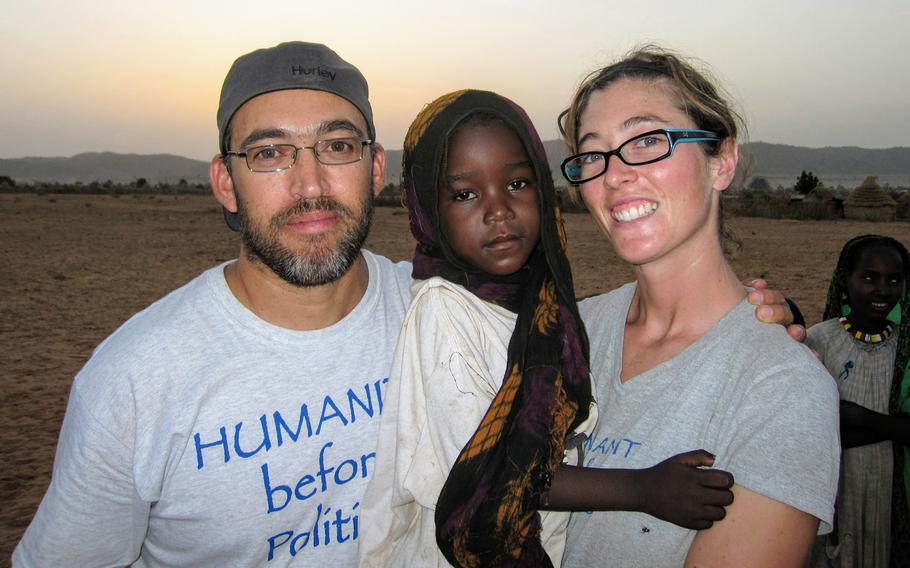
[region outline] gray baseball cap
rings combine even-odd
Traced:
[[[371,108],[368,97],[368,86],[365,78],[358,69],[339,57],[335,52],[324,45],[297,41],[283,43],[273,47],[260,49],[239,57],[230,68],[223,84],[217,116],[220,149],[222,154],[229,150],[225,146],[224,134],[234,113],[247,101],[259,95],[275,91],[291,89],[308,89],[329,92],[350,101],[363,115],[367,124],[369,138],[375,140],[375,130]]]

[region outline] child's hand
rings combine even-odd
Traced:
[[[785,326],[789,335],[797,341],[805,343],[806,331],[805,326],[794,322],[795,318],[791,305],[780,292],[769,288],[767,282],[762,279],[754,279],[746,285],[755,289],[748,293],[748,301],[756,306],[755,315],[758,320],[767,323],[777,323]]]
[[[714,456],[705,450],[696,450],[673,456],[643,471],[640,477],[644,506],[643,511],[656,517],[686,528],[701,530],[711,527],[715,521],[723,519],[726,513],[724,508],[733,502],[733,494],[730,490],[734,482],[732,474],[721,470],[703,469],[702,466],[711,466],[714,462]]]

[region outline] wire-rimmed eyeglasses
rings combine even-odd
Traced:
[[[563,175],[571,184],[576,185],[595,179],[606,172],[610,157],[615,155],[624,163],[631,166],[645,165],[662,160],[671,156],[677,143],[692,142],[717,141],[719,137],[716,133],[697,129],[656,129],[636,136],[624,142],[612,151],[594,151],[584,152],[568,157],[562,162],[561,169]]]
[[[341,165],[348,164],[362,160],[364,148],[372,144],[373,140],[363,140],[353,137],[343,137],[324,140],[320,140],[311,146],[298,147],[292,144],[271,144],[252,147],[237,151],[227,151],[224,156],[233,156],[244,157],[248,168],[253,172],[279,172],[290,168],[295,164],[299,150],[312,150],[317,161],[325,165]]]

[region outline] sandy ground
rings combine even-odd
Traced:
[[[0,198],[0,443],[0,564],[4,565],[30,520],[49,482],[57,436],[72,378],[88,358],[94,346],[133,314],[209,267],[237,255],[237,237],[226,229],[213,199],[206,196],[46,196],[2,194]],[[800,221],[743,218],[731,220],[745,247],[733,264],[741,277],[763,276],[798,302],[811,324],[821,317],[827,284],[840,248],[849,237],[868,232],[884,233],[910,244],[910,224]],[[608,290],[631,279],[631,271],[619,263],[587,214],[565,215],[579,296]],[[408,259],[412,247],[405,211],[380,207],[367,247],[395,259]]]

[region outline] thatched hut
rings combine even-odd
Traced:
[[[844,216],[843,207],[843,199],[838,198],[834,192],[825,186],[823,182],[819,182],[817,186],[806,195],[802,205],[804,217],[809,218],[822,219],[841,218]]]
[[[835,195],[833,191],[825,186],[823,182],[820,181],[815,188],[810,191],[806,196],[806,200],[826,202],[834,200]]]
[[[910,219],[910,192],[904,192],[897,201],[896,215],[898,219]]]
[[[892,221],[895,217],[897,204],[878,184],[875,176],[870,176],[847,197],[844,203],[844,211],[846,219],[873,221]]]

